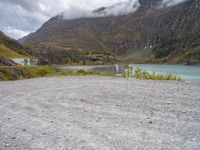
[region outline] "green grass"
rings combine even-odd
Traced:
[[[1,81],[14,80],[29,78],[42,77],[48,75],[46,74],[51,74],[55,72],[55,70],[48,66],[18,66],[14,67],[10,67],[0,68],[0,79]]]
[[[170,80],[181,81],[181,78],[178,76],[172,73],[162,74],[153,72],[149,72],[142,69],[138,68],[134,70],[133,71],[130,67],[124,74],[125,77],[132,78],[140,79],[151,80]]]
[[[26,56],[19,54],[16,52],[11,50],[4,45],[2,44],[0,44],[0,55],[1,55],[8,58],[19,58],[24,57],[22,58],[26,57]]]
[[[17,66],[15,67],[8,67],[0,68],[0,81],[17,80],[22,79],[26,79],[39,77],[50,76],[114,76],[114,73],[102,72],[84,71],[86,70],[71,71],[65,72],[57,71],[54,69],[48,66]]]

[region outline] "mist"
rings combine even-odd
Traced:
[[[125,15],[136,12],[140,7],[141,6],[139,0],[124,0],[106,7],[102,6],[91,7],[80,7],[79,5],[75,6],[71,6],[66,10],[62,13],[62,15],[63,19],[72,20],[72,19],[85,18],[99,17],[112,16],[116,16]],[[160,6],[158,7],[159,9],[165,7],[171,7],[179,4],[188,0],[163,0]]]
[[[86,9],[84,9],[77,6],[70,6],[68,9],[61,14],[63,17],[63,18],[68,20],[82,18],[88,18],[93,17],[92,11],[89,9],[84,8]]]
[[[186,1],[189,1],[187,0],[163,0],[162,5],[162,7],[169,7],[177,5]]]
[[[50,19],[50,18],[59,14],[62,14],[63,18],[72,20],[72,19],[97,17],[114,16],[125,15],[136,12],[140,7],[140,0],[47,0],[33,0],[35,1],[27,0],[0,0],[0,30],[13,38],[18,39],[28,34],[37,30],[42,24]],[[165,7],[170,7],[182,3],[188,0],[162,0],[162,4],[160,5],[159,9]],[[144,2],[148,2],[148,0],[143,0]]]
[[[126,1],[119,2],[110,6],[106,7],[102,6],[103,7],[93,8],[88,8],[77,6],[70,6],[67,10],[62,13],[63,18],[69,20],[73,19],[84,18],[98,17],[113,16],[126,15],[130,13],[135,13],[133,12],[137,11],[140,6],[139,0],[124,0]]]

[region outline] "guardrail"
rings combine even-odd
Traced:
[[[89,66],[85,65],[87,66],[75,65],[52,65],[52,68],[53,66],[56,70],[63,71],[77,71],[81,70],[90,71],[105,72],[121,73],[124,72],[125,68],[125,66],[120,64],[117,64],[113,65],[93,65],[91,66],[87,65]]]

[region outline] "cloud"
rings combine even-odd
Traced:
[[[99,8],[95,10],[93,6],[93,8],[82,7],[78,6],[71,6],[61,14],[65,20],[66,19],[70,20],[72,19],[83,18],[83,17],[87,18],[92,17],[96,17],[113,16],[124,15],[135,12],[140,6],[140,4],[138,0],[127,0],[112,4],[110,5],[112,6],[104,7],[100,7],[102,8],[96,7]]]
[[[28,34],[30,33],[22,30],[15,29],[8,27],[5,29],[4,28],[4,32],[7,36],[16,37],[14,38],[18,39],[27,35]]]
[[[23,37],[25,35],[35,31],[45,22],[50,18],[62,12],[64,12],[65,17],[69,19],[84,17],[89,17],[109,15],[120,15],[125,14],[136,11],[139,7],[139,3],[138,0],[0,0],[0,30],[4,32],[10,36],[16,39]],[[163,0],[163,6],[170,6],[178,4],[187,0]],[[100,13],[102,14],[95,14],[91,12],[94,10],[104,6],[108,8]],[[107,7],[112,5],[116,3],[122,4],[120,5],[115,5],[115,7]],[[131,4],[126,2],[131,1]],[[133,5],[136,8],[132,8]]]
[[[94,8],[95,9],[102,6],[108,6],[114,3],[122,1],[120,0],[0,0],[0,30],[4,32],[13,38],[17,39],[22,37],[26,34],[28,34],[35,31],[45,22],[50,18],[64,11],[71,6],[78,7],[80,7],[87,10],[90,9]]]
[[[77,6],[71,6],[60,15],[62,15],[64,19],[68,19],[68,20],[81,18],[85,17],[89,18],[87,17],[93,17],[92,11],[90,9],[86,8],[81,8]]]
[[[137,11],[140,6],[139,0],[128,0],[118,3],[115,4],[109,7],[108,7],[99,13],[103,14],[103,16],[115,16],[124,15],[135,12],[136,11]]]
[[[186,1],[188,0],[163,0],[161,7],[169,7],[177,5]]]

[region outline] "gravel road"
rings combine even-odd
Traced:
[[[110,77],[48,77],[44,78],[4,82],[0,82],[0,150],[96,150],[190,150],[200,150],[200,85],[190,84],[181,82],[132,80]]]

